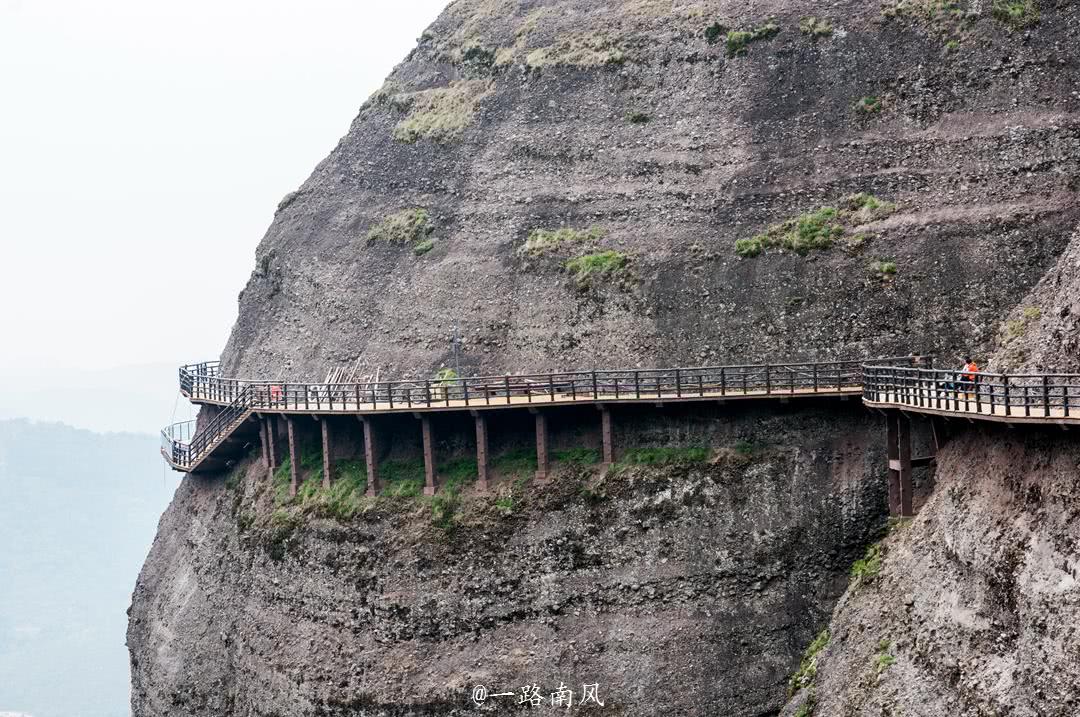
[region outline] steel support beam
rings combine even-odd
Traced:
[[[322,444],[323,466],[323,477],[322,482],[323,488],[327,489],[331,488],[332,461],[332,454],[331,439],[329,423],[329,417],[320,417]]]
[[[548,430],[547,424],[546,415],[538,410],[534,412],[535,423],[536,445],[537,468],[535,479],[540,482],[545,482],[549,480]]]
[[[299,459],[294,420],[286,415],[285,420],[287,428],[290,463],[290,488],[289,493],[291,497],[295,497],[297,493],[299,485],[298,477],[299,473],[298,468]]]
[[[425,472],[425,480],[424,495],[429,496],[434,496],[437,488],[436,477],[436,471],[434,451],[432,431],[430,418],[427,414],[423,414],[420,419],[421,423]]]
[[[363,428],[364,450],[367,475],[367,485],[366,496],[373,497],[377,495],[380,488],[378,474],[376,437],[372,418],[368,416],[359,416]]]
[[[612,418],[610,408],[604,405],[599,406],[601,417],[601,431],[603,458],[603,468],[608,469],[615,463],[614,450]]]
[[[486,416],[480,412],[474,412],[475,420],[477,461],[478,471],[478,489],[485,492],[488,488],[489,456],[488,428]]]
[[[896,418],[898,426],[899,481],[900,495],[900,517],[910,517],[914,515],[913,504],[912,455],[911,421],[909,417],[901,413]]]
[[[900,485],[898,425],[897,414],[889,411],[886,416],[887,442],[887,451],[889,471],[888,482],[888,506],[890,516],[900,516]]]

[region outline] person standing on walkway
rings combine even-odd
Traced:
[[[979,369],[977,365],[969,355],[964,355],[964,364],[961,376],[965,394],[965,401],[970,401],[974,391],[977,391],[977,384]]]

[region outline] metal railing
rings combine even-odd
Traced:
[[[245,380],[222,377],[217,361],[181,367],[179,374],[181,391],[192,400],[224,406],[211,422],[195,433],[189,423],[175,425],[164,430],[162,453],[174,468],[193,469],[255,411],[324,413],[393,410],[484,407],[605,401],[722,399],[726,397],[858,394],[863,385],[863,362],[854,360],[707,367],[561,372],[412,381],[324,384]],[[910,365],[911,357],[880,359],[874,365]]]
[[[348,411],[364,405],[371,410],[452,406],[470,407],[520,403],[543,402],[721,397],[729,395],[857,392],[862,385],[862,361],[833,361],[712,367],[562,372],[426,380],[328,384],[232,379],[209,373],[193,373],[181,368],[181,391],[194,401],[228,405],[245,389],[254,389],[255,408],[288,411]],[[911,360],[907,358],[881,359],[881,363]]]
[[[863,388],[864,400],[871,403],[900,405],[931,410],[1008,417],[1041,418],[1067,418],[1080,417],[1080,374],[1015,374],[938,370],[922,368],[869,364],[863,366],[864,384]]]

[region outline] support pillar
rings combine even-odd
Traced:
[[[603,469],[609,469],[615,462],[614,456],[613,431],[611,411],[607,406],[601,405],[599,407],[601,414],[601,432],[603,451]]]
[[[267,439],[268,457],[268,475],[271,479],[278,466],[278,458],[275,433],[275,427],[274,416],[263,418],[263,429]]]
[[[257,416],[256,421],[257,419],[259,430],[259,437],[262,461],[264,467],[269,471],[270,465],[270,460],[268,446],[268,441],[265,422],[262,416]]]
[[[482,491],[487,491],[488,487],[489,457],[488,429],[486,416],[480,412],[474,412],[476,433],[477,460],[478,472],[478,488]]]
[[[297,493],[299,485],[298,478],[299,473],[298,469],[299,457],[297,448],[296,433],[293,419],[285,416],[285,420],[287,428],[290,463],[290,486],[289,493],[290,497],[294,497]]]
[[[898,437],[899,429],[896,413],[891,411],[886,414],[887,442],[887,450],[889,471],[888,484],[888,506],[890,516],[896,517],[900,515],[900,478],[899,441]]]
[[[363,427],[364,448],[367,476],[367,485],[366,496],[373,497],[377,495],[380,487],[378,479],[377,450],[374,428],[371,417],[361,416],[360,421]]]
[[[436,472],[434,451],[432,431],[430,417],[424,413],[421,417],[421,422],[425,471],[425,480],[424,495],[429,496],[434,496],[437,488],[436,479]]]
[[[534,478],[539,482],[547,482],[549,477],[548,435],[546,415],[538,410],[534,410],[535,420],[536,444],[537,470]]]
[[[912,452],[911,427],[911,418],[899,412],[897,416],[898,431],[899,477],[900,499],[900,517],[910,517],[914,515],[913,508]]]
[[[331,487],[332,457],[331,440],[329,424],[329,418],[325,416],[320,417],[322,444],[323,468],[323,475],[322,484],[324,489],[328,489]]]

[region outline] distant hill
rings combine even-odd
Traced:
[[[39,717],[127,717],[129,713],[128,655],[125,646],[126,611],[137,573],[151,543],[160,514],[167,505],[179,480],[171,475],[163,477],[155,435],[123,433],[100,434],[59,424],[12,420],[0,422],[0,546],[0,573],[3,577],[0,602],[0,716],[9,710]]]

